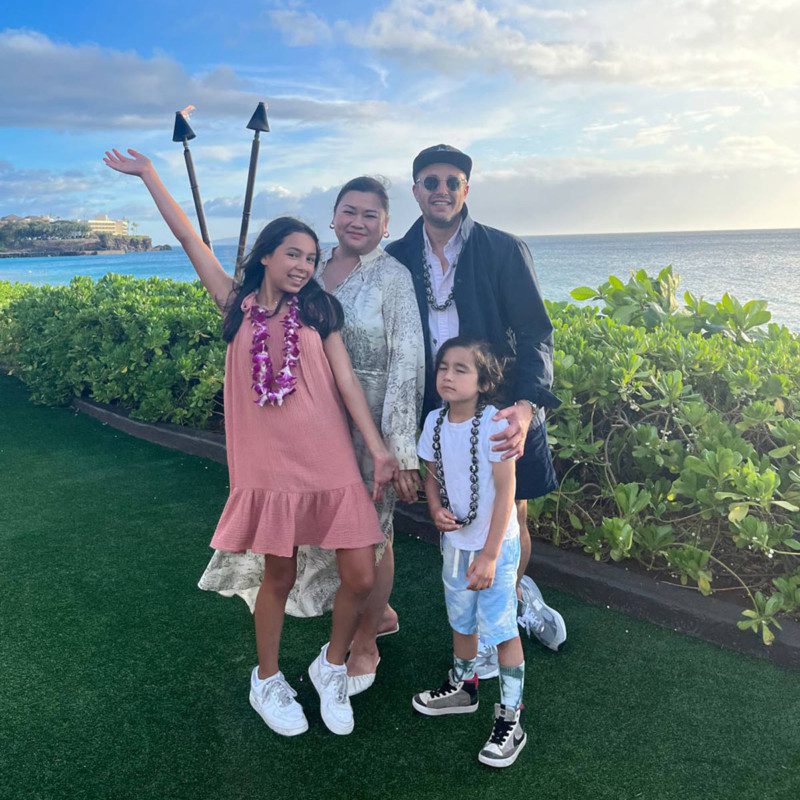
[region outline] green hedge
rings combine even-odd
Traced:
[[[0,312],[0,362],[7,364],[28,386],[35,403],[66,404],[76,395],[123,406],[135,418],[147,421],[163,421],[208,428],[221,413],[221,390],[224,371],[225,346],[220,337],[220,316],[200,282],[188,283],[155,278],[139,279],[109,274],[95,283],[89,277],[74,278],[68,286],[29,287]],[[0,298],[12,289],[0,287]]]
[[[601,287],[575,289],[574,299],[601,301],[601,307],[582,307],[569,303],[549,303],[556,331],[555,390],[565,403],[548,421],[560,479],[560,490],[530,505],[540,533],[562,547],[581,547],[599,560],[633,559],[703,593],[735,590],[749,603],[739,627],[753,629],[769,645],[783,613],[796,616],[800,610],[800,417],[800,337],[772,323],[762,300],[741,304],[727,295],[715,304],[687,295],[677,300],[678,279],[668,267],[655,278],[639,271],[626,283],[613,277]],[[110,275],[97,282],[78,277],[67,287],[20,287],[0,283],[0,359],[27,383],[36,402],[62,403],[77,395],[123,406],[136,418],[206,427],[219,424],[224,355],[219,316],[201,286],[158,279],[139,280]]]

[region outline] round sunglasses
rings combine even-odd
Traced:
[[[420,184],[429,192],[435,191],[440,186],[440,180],[438,176],[430,175],[422,179],[417,179],[416,183]],[[462,184],[468,183],[465,179],[454,176],[449,176],[443,181],[449,191],[454,192],[458,191]]]

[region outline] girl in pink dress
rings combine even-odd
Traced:
[[[335,599],[330,640],[309,667],[309,675],[320,696],[322,720],[333,733],[348,734],[353,730],[353,715],[348,696],[345,657],[374,582],[374,546],[383,539],[374,505],[360,476],[350,436],[346,411],[362,433],[375,463],[373,499],[396,474],[397,464],[380,437],[340,336],[343,316],[340,304],[311,279],[321,254],[317,237],[305,223],[284,216],[266,225],[243,264],[243,282],[236,284],[195,231],[185,214],[166,190],[149,159],[131,149],[128,158],[116,150],[106,153],[105,164],[120,172],[141,177],[163,217],[186,252],[202,282],[224,315],[223,337],[228,343],[224,389],[227,452],[231,492],[210,545],[218,549],[264,553],[265,571],[254,612],[258,665],[251,673],[250,703],[271,729],[282,735],[298,735],[309,728],[303,711],[277,663],[286,599],[295,581],[297,546],[313,545],[336,551],[341,587]]]

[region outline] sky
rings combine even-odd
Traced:
[[[800,227],[800,0],[601,0],[537,2],[514,0],[382,0],[375,2],[276,0],[240,0],[229,7],[215,0],[141,0],[136,4],[36,2],[5,4],[0,14],[0,214],[48,214],[61,218],[127,217],[157,243],[173,241],[139,180],[110,171],[100,160],[107,147],[132,147],[149,155],[175,197],[194,215],[181,145],[171,142],[174,111],[193,104],[191,146],[212,240],[238,236],[252,135],[245,127],[259,100],[267,101],[271,132],[263,134],[250,231],[286,212],[310,222],[324,238],[338,186],[358,174],[383,175],[390,183],[392,237],[400,236],[419,213],[411,194],[411,161],[420,149],[444,141],[470,153],[474,162],[468,206],[475,219],[520,235]]]

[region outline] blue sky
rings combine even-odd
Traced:
[[[442,140],[467,150],[475,161],[469,207],[479,220],[521,234],[782,227],[800,227],[800,4],[795,0],[596,0],[585,2],[520,2],[516,0],[383,0],[377,3],[237,2],[233,12],[218,2],[144,2],[124,8],[90,1],[80,4],[30,2],[3,9],[0,26],[0,215],[48,213],[63,217],[127,216],[158,241],[171,241],[140,184],[105,168],[99,160],[107,147],[134,147],[152,156],[170,189],[189,208],[190,195],[179,145],[170,142],[174,111],[195,104],[193,153],[213,239],[237,235],[252,134],[243,128],[259,99],[268,101],[272,132],[263,136],[252,227],[281,212],[300,215],[324,233],[337,187],[355,174],[382,174],[391,181],[392,234],[399,235],[415,217],[409,171],[414,153]]]

